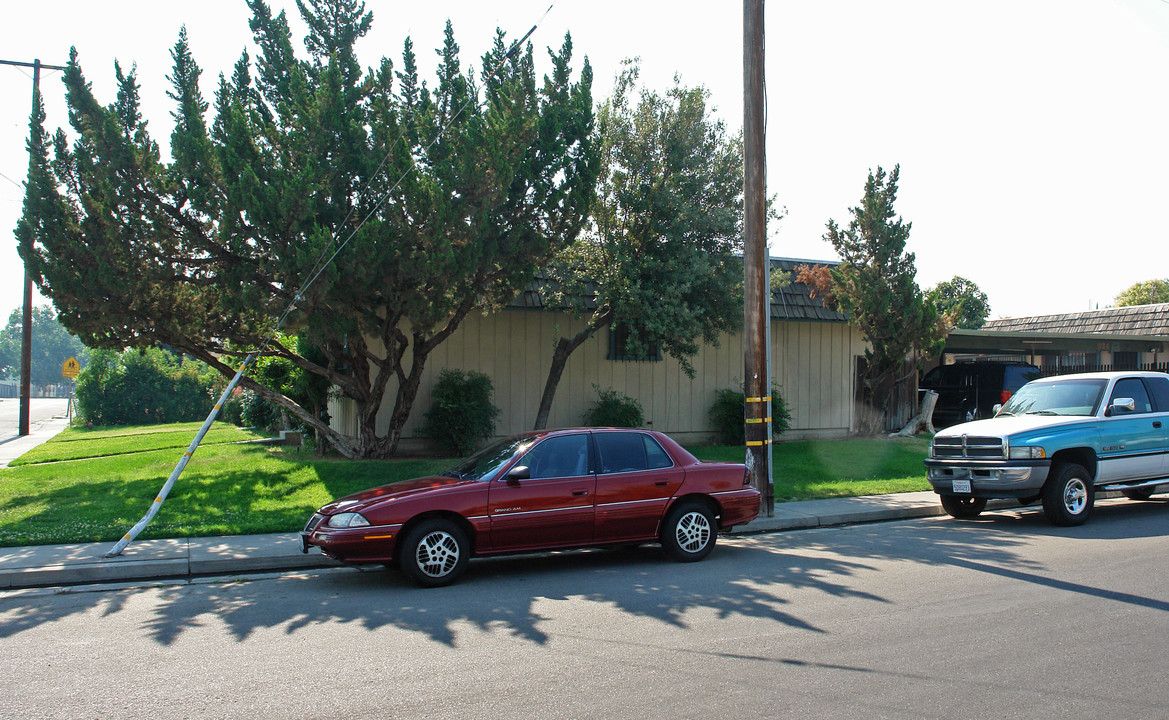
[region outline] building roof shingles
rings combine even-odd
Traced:
[[[1169,337],[1169,302],[1149,305],[1117,307],[1074,313],[990,320],[980,329],[990,331],[1040,333],[1069,333],[1129,335],[1148,337]]]

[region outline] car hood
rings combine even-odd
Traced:
[[[1093,419],[1086,416],[1059,417],[1050,415],[1024,415],[1022,416],[1005,416],[969,422],[949,427],[936,433],[936,437],[959,437],[963,435],[984,436],[1007,436],[1039,429],[1046,429],[1083,423]]]
[[[340,512],[350,512],[361,511],[373,505],[421,495],[447,491],[452,488],[473,485],[478,481],[442,476],[427,476],[372,488],[340,498],[320,508],[319,513],[330,515]]]

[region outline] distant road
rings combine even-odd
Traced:
[[[64,398],[31,398],[30,403],[30,426],[56,416],[64,416],[67,409],[68,400]],[[17,435],[19,431],[19,416],[20,402],[19,398],[0,398],[0,440]]]

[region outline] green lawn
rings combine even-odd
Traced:
[[[199,423],[176,425],[67,431],[22,457],[12,467],[0,470],[0,546],[106,541],[114,542],[142,517],[193,438]],[[373,486],[438,472],[452,464],[450,459],[411,459],[355,462],[320,458],[296,449],[241,443],[260,436],[222,423],[215,424],[158,513],[139,538],[191,537],[296,531],[316,508],[335,498]],[[928,442],[922,439],[851,439],[834,441],[785,443],[775,446],[776,501],[928,490],[922,462]],[[700,459],[743,461],[742,447],[690,447]]]
[[[928,450],[929,439],[924,438],[852,438],[842,440],[800,441],[774,445],[772,477],[776,502],[836,497],[847,497],[928,490],[923,461]],[[699,459],[744,462],[745,450],[740,447],[688,447]]]

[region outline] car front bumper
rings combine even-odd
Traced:
[[[400,524],[354,528],[331,528],[327,526],[327,519],[319,520],[315,516],[299,535],[300,550],[306,554],[311,547],[317,547],[326,555],[342,562],[357,564],[374,563],[388,563],[392,561],[395,542],[402,527]]]

